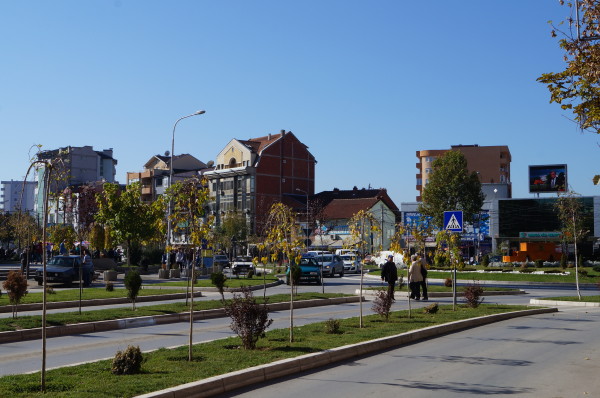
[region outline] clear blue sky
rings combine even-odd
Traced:
[[[560,21],[570,14],[554,0],[433,0],[427,1],[377,0],[230,1],[76,0],[0,0],[0,131],[3,153],[0,180],[22,179],[28,167],[31,145],[42,144],[44,149],[89,145],[98,150],[112,147],[118,160],[117,179],[124,184],[126,171],[141,171],[148,158],[170,149],[172,127],[177,118],[205,108],[206,114],[182,121],[177,127],[175,153],[190,153],[203,161],[214,160],[218,152],[233,138],[246,139],[290,129],[317,158],[316,191],[385,186],[396,203],[415,201],[416,150],[445,149],[454,144],[508,145],[512,154],[513,197],[528,197],[527,165],[567,163],[572,190],[588,195],[600,194],[590,179],[599,172],[600,135],[581,134],[558,105],[550,104],[548,90],[535,79],[544,72],[557,71],[564,66],[557,40],[550,37],[549,20]]]

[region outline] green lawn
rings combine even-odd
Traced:
[[[452,288],[440,285],[428,285],[427,292],[452,292]],[[480,286],[484,291],[517,291],[520,289],[508,288],[496,287],[492,287]],[[383,287],[366,288],[368,290],[387,290],[387,285]],[[462,292],[465,290],[465,286],[457,286],[457,292]],[[406,285],[401,289],[406,292],[407,290]],[[398,291],[397,287],[395,291]]]
[[[583,296],[583,294],[581,300],[576,296],[551,297],[540,299],[543,300],[567,301],[582,302],[600,302],[600,295]]]
[[[148,306],[140,306],[134,311],[129,307],[116,308],[97,310],[91,310],[83,311],[80,315],[78,311],[70,312],[47,314],[47,326],[58,326],[77,323],[119,319],[125,318],[171,314],[185,312],[189,311],[189,307],[183,302]],[[16,319],[8,318],[0,318],[0,332],[26,329],[42,327],[42,320],[41,316],[20,316]],[[305,300],[349,296],[339,293],[312,293],[299,293],[294,300]],[[208,309],[221,308],[222,304],[220,300],[194,300],[194,310],[204,310]],[[284,302],[289,301],[290,296],[286,294],[268,296],[269,303]],[[262,295],[256,294],[257,301],[262,302]]]
[[[234,277],[226,279],[226,287],[233,288],[237,288],[243,286],[253,286],[262,285],[266,282],[266,283],[270,283],[277,282],[278,278],[271,276],[266,276],[266,278],[255,276],[251,278],[242,277],[238,278]],[[198,279],[194,287],[214,287],[210,279]],[[160,286],[168,286],[175,287],[173,286],[183,287],[187,286],[187,282],[183,281],[179,282],[168,282],[160,283],[159,287]]]
[[[459,306],[456,311],[452,311],[452,306],[441,306],[438,314],[432,315],[413,310],[410,320],[406,311],[393,313],[388,323],[376,315],[364,317],[364,328],[358,328],[358,318],[340,320],[341,334],[326,334],[324,322],[294,328],[295,343],[289,343],[289,330],[283,329],[270,331],[259,342],[256,350],[242,352],[239,338],[230,338],[194,345],[194,360],[189,363],[187,346],[169,350],[163,349],[145,354],[141,374],[115,377],[110,371],[111,361],[103,361],[48,371],[46,380],[47,394],[39,393],[40,373],[0,377],[0,396],[9,397],[129,397],[174,386],[225,373],[296,356],[401,333],[430,326],[473,317],[526,309],[526,307],[483,305],[476,309]]]
[[[113,298],[122,298],[127,297],[127,290],[123,288],[115,289],[111,292],[105,290],[105,288],[83,288],[82,300]],[[55,291],[53,294],[47,294],[47,302],[74,301],[79,301],[79,289],[70,289],[66,290]],[[146,296],[167,294],[180,293],[185,292],[185,289],[141,289],[138,296]],[[35,303],[42,303],[42,291],[37,292],[29,292],[21,301],[22,304]],[[8,294],[3,294],[0,298],[0,306],[9,305]]]

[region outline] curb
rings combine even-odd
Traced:
[[[600,307],[600,302],[571,301],[550,300],[540,299],[530,299],[530,304],[534,305],[555,306],[566,306],[587,307]]]
[[[317,353],[308,354],[293,358],[286,359],[233,372],[137,396],[137,398],[161,398],[198,397],[210,397],[232,391],[239,388],[314,369],[335,363],[420,341],[426,339],[474,327],[518,317],[557,312],[557,308],[543,308],[492,315],[453,322],[377,339],[327,350]]]
[[[147,326],[157,325],[180,322],[188,322],[190,317],[190,312],[183,312],[183,313],[127,318],[67,325],[46,327],[46,337],[58,337],[79,334],[83,334]],[[42,339],[42,328],[33,328],[16,331],[0,332],[0,343],[17,342],[27,340]],[[294,309],[359,302],[359,296],[352,296],[350,297],[339,297],[335,298],[294,301]],[[194,320],[200,320],[217,318],[226,316],[224,309],[220,308],[216,309],[195,311],[193,315]],[[267,304],[269,311],[280,311],[289,309],[290,303],[288,302]]]
[[[488,296],[511,295],[517,295],[526,294],[525,290],[520,290],[516,291],[484,291],[482,296]],[[428,298],[437,297],[453,297],[453,292],[428,292]],[[377,290],[368,289],[363,289],[363,296],[374,297],[376,294]],[[360,295],[360,288],[354,291],[356,295]],[[406,292],[408,297],[408,292],[404,291],[395,291],[398,293]],[[457,293],[457,297],[463,296],[458,291]]]

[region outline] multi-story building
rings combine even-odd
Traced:
[[[371,234],[367,242],[367,251],[371,253],[380,250],[388,250],[396,228],[396,224],[400,219],[400,211],[388,194],[386,189],[359,189],[355,187],[351,190],[341,190],[336,188],[331,191],[323,191],[310,198],[313,209],[322,214],[322,224],[315,228],[311,237],[311,247],[318,247],[331,250],[343,247],[355,243],[349,229],[349,222],[352,217],[361,210],[371,213],[377,222],[379,232]]]
[[[95,151],[92,146],[75,147],[70,146],[62,148],[40,152],[37,160],[55,159],[59,161],[53,170],[49,190],[55,194],[60,194],[66,187],[75,188],[83,185],[101,182],[115,182],[117,160],[113,158],[113,152],[112,148],[100,151]],[[44,189],[44,178],[46,171],[45,166],[39,166],[37,171],[36,212],[41,213],[43,208],[43,195],[37,195],[39,191]],[[61,205],[53,202],[49,204],[49,223],[55,223],[64,222],[64,213],[61,217],[60,209]]]
[[[433,172],[433,162],[450,150],[455,150],[460,152],[466,157],[468,170],[477,173],[482,184],[482,190],[485,196],[490,199],[508,198],[512,197],[510,174],[511,155],[508,146],[480,146],[476,144],[474,145],[452,145],[451,149],[437,150],[426,150],[416,151],[416,155],[419,161],[416,165],[418,171],[416,177],[416,188],[419,193],[416,199],[420,203],[423,190]]]
[[[278,202],[288,205],[300,213],[306,206],[305,198],[314,193],[315,159],[308,149],[293,133],[282,130],[279,134],[270,134],[266,136],[244,140],[232,139],[217,156],[214,169],[203,174],[209,181],[209,187],[212,200],[210,207],[218,222],[228,212],[237,212],[246,216],[249,228],[252,233],[261,233],[264,226],[265,218],[272,204]]]
[[[170,166],[171,157],[167,154],[165,155],[154,155],[144,165],[144,171],[140,172],[127,172],[127,185],[139,181],[141,185],[142,202],[151,202],[164,193],[169,184]],[[190,154],[181,154],[173,157],[173,183],[198,175],[200,171],[208,168],[208,166]]]
[[[2,181],[0,191],[0,211],[12,213],[18,211],[29,212],[33,212],[35,207],[35,191],[37,183],[33,181],[12,181]]]

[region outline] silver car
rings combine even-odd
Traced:
[[[360,271],[360,262],[357,256],[353,254],[346,254],[340,256],[343,261],[344,265],[344,268],[345,272],[352,273],[359,273]]]
[[[340,278],[344,276],[344,263],[340,256],[332,254],[324,254],[315,258],[319,265],[323,267],[323,276],[329,276],[333,277],[335,274],[339,274]]]

